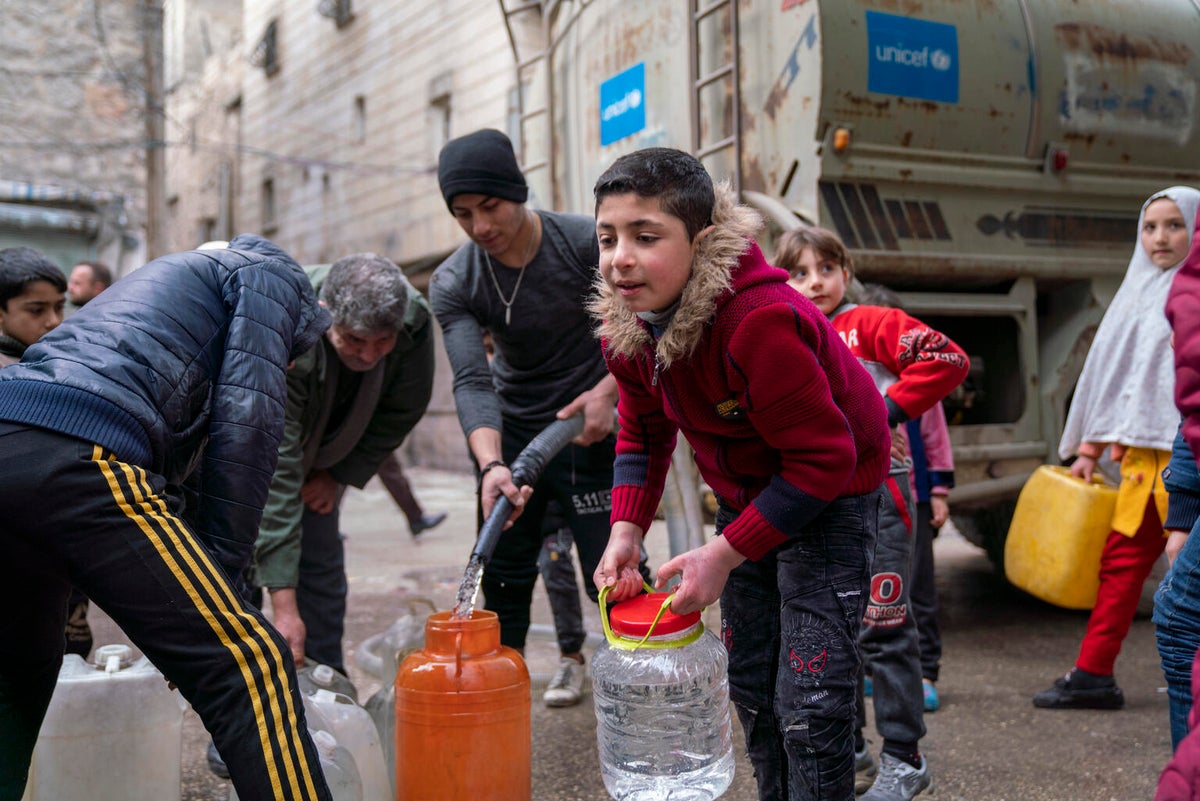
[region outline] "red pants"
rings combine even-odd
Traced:
[[[1101,557],[1099,590],[1096,603],[1092,611],[1076,664],[1078,668],[1100,675],[1111,675],[1123,641],[1128,632],[1140,598],[1143,585],[1157,559],[1164,551],[1166,539],[1152,496],[1147,505],[1141,525],[1133,538],[1114,531],[1109,534]]]

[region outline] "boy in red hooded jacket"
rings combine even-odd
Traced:
[[[874,533],[880,513],[890,445],[884,405],[873,383],[817,308],[786,286],[786,273],[767,264],[753,239],[760,222],[752,210],[738,205],[728,187],[716,188],[698,160],[680,151],[655,147],[620,157],[597,181],[595,193],[602,284],[595,311],[609,369],[618,382],[620,427],[615,460],[610,540],[593,579],[617,601],[641,591],[640,546],[660,499],[678,432],[691,443],[700,472],[719,499],[715,538],[659,567],[658,584],[680,575],[672,610],[684,615],[720,600],[723,639],[729,652],[729,682],[762,799],[849,801],[854,798],[853,727],[859,658],[856,641]]]

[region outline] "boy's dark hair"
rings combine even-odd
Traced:
[[[597,211],[603,199],[613,195],[632,193],[644,198],[657,198],[663,211],[684,221],[689,239],[694,239],[698,233],[710,224],[715,197],[712,179],[700,161],[688,153],[670,148],[646,148],[620,157],[598,178],[594,190]]]
[[[41,252],[29,247],[14,247],[0,250],[0,307],[6,309],[9,300],[23,293],[28,285],[36,281],[45,281],[51,284],[61,292],[66,293],[66,279],[60,268]]]
[[[786,271],[793,276],[798,268],[801,254],[806,247],[811,247],[819,258],[838,264],[847,270],[851,279],[854,278],[853,260],[837,233],[817,226],[803,226],[786,231],[778,240],[772,264]]]
[[[100,283],[106,288],[111,286],[113,282],[113,277],[111,269],[105,264],[101,262],[89,261],[80,261],[74,266],[87,266],[91,271],[93,280]]]

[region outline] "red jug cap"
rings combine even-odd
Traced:
[[[701,613],[698,611],[683,615],[676,614],[668,608],[655,625],[655,620],[664,602],[671,594],[663,591],[642,594],[616,604],[608,612],[610,626],[615,634],[622,637],[640,639],[653,629],[653,636],[677,634],[684,632],[701,622]]]

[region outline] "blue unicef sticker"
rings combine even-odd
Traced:
[[[638,64],[612,77],[600,84],[599,95],[601,145],[607,145],[643,130],[646,126],[645,97],[645,63]]]
[[[868,90],[872,92],[957,104],[959,93],[959,72],[957,30],[955,26],[867,10],[866,17],[869,49]]]

